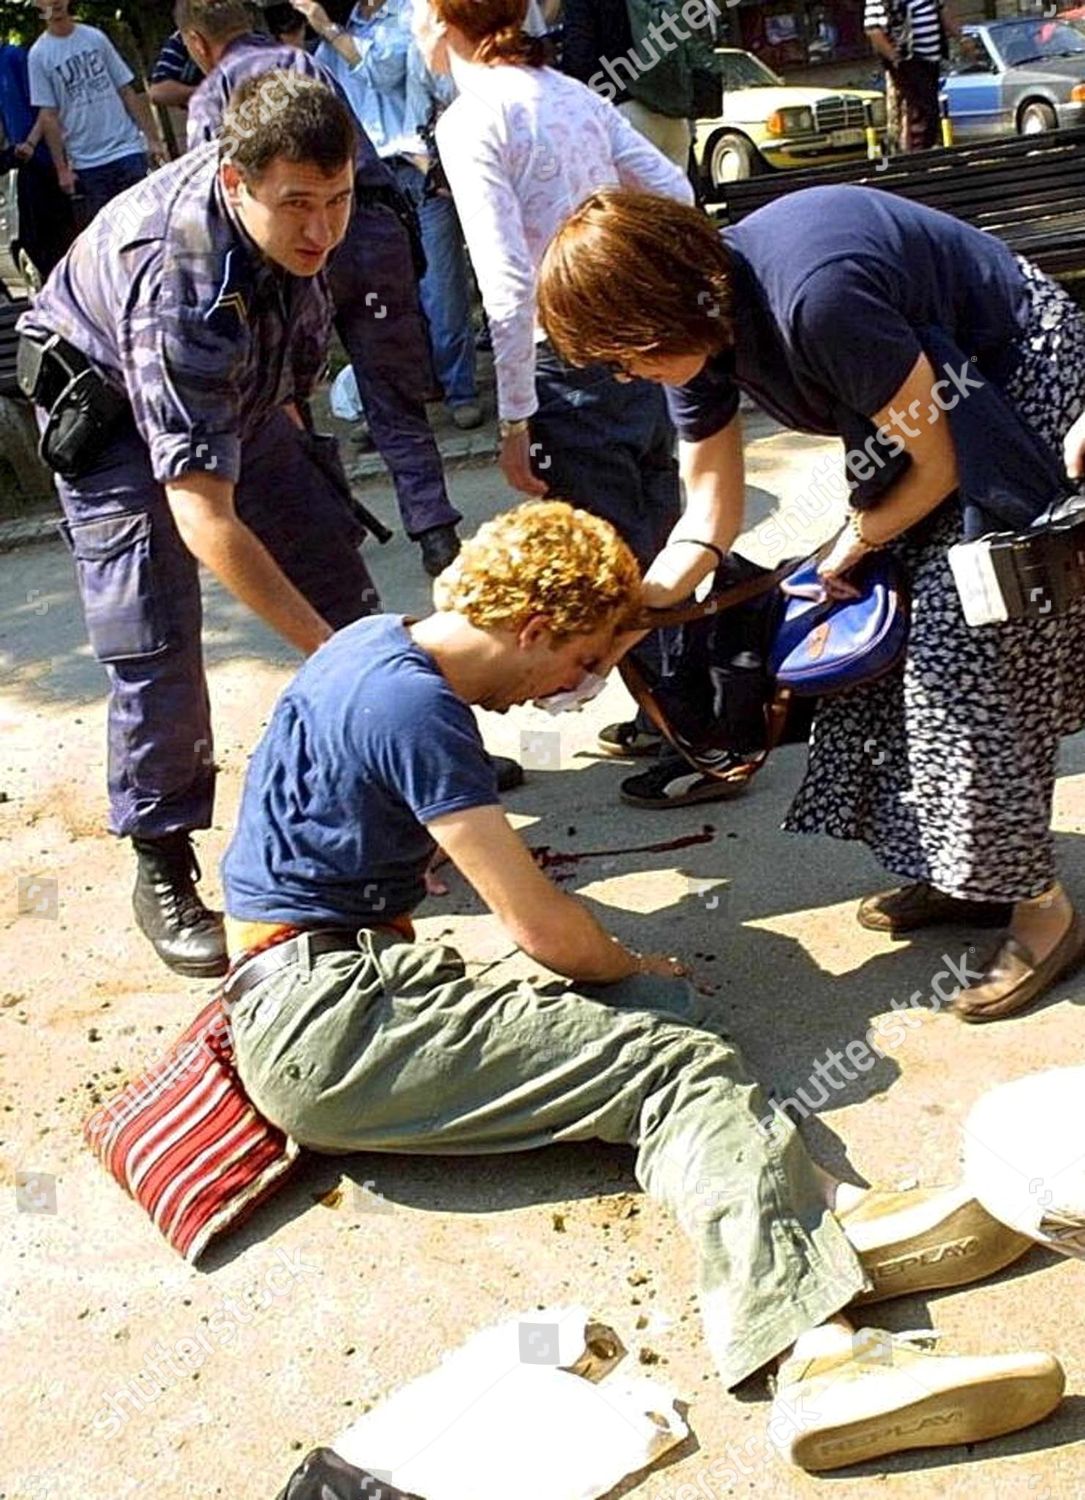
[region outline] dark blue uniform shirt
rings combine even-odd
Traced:
[[[696,379],[667,397],[681,439],[697,442],[724,428],[737,411],[739,389],[747,391],[775,418],[792,429],[840,435],[850,453],[879,452],[881,464],[857,462],[852,469],[852,502],[859,507],[875,502],[908,464],[898,441],[874,442],[873,416],[891,401],[923,352],[941,379],[954,371],[965,386],[951,380],[941,389],[958,461],[967,532],[976,535],[993,524],[1026,525],[1064,490],[1056,456],[1040,443],[1002,395],[1001,386],[1016,365],[1028,307],[1024,277],[1015,256],[1001,241],[945,214],[888,193],[855,186],[829,186],[799,191],[768,204],[722,234],[733,260],[733,346],[713,357]]]
[[[253,244],[226,201],[218,179],[218,146],[208,145],[163,168],[113,200],[76,241],[19,325],[62,335],[127,394],[156,479],[162,483],[190,472],[212,472],[236,482],[242,445],[275,407],[309,394],[324,366],[330,334],[331,311],[324,277],[295,278],[266,259]]]
[[[383,615],[361,620],[339,631],[305,663],[280,699],[248,769],[235,834],[221,866],[226,908],[235,918],[276,922],[358,924],[409,914],[425,895],[424,872],[436,846],[425,825],[444,814],[499,803],[493,764],[486,753],[471,708],[455,694],[429,655],[414,643],[400,616]]]
[[[272,70],[296,72],[324,83],[334,91],[349,109],[349,103],[335,78],[306,52],[261,33],[251,32],[235,38],[227,45],[220,60],[191,97],[188,106],[187,142],[190,149],[218,137],[229,98],[243,82]],[[357,131],[356,178],[360,185],[383,187],[391,186],[394,181],[389,170],[379,158],[371,141],[351,111]]]

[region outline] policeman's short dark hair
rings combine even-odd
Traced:
[[[220,41],[253,29],[254,21],[253,12],[245,0],[176,0],[174,15],[175,25],[179,31],[194,30],[212,41]]]
[[[294,70],[279,69],[266,72],[242,83],[231,97],[224,115],[221,134],[221,156],[236,165],[249,180],[259,178],[276,158],[314,165],[330,177],[354,158],[357,140],[352,114],[337,93],[323,82]]]

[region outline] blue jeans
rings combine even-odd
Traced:
[[[646,380],[620,382],[599,365],[575,368],[562,361],[548,341],[536,345],[536,389],[539,407],[530,420],[532,460],[537,473],[547,483],[549,496],[561,498],[610,522],[630,547],[643,569],[647,569],[682,512],[678,472],[674,451],[675,437],[661,386]],[[647,636],[630,653],[654,676],[675,632],[660,629]],[[643,731],[652,727],[642,710],[636,721]]]
[[[148,174],[149,162],[145,153],[137,152],[96,167],[77,170],[77,192],[74,208],[80,230],[85,227],[107,203],[119,193],[143,180]]]
[[[420,295],[429,328],[435,370],[447,404],[452,407],[477,402],[476,357],[470,311],[470,285],[468,263],[459,220],[451,196],[423,197],[425,176],[412,162],[396,157],[389,162],[399,187],[417,210],[428,269],[420,285]]]

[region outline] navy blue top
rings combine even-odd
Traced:
[[[1029,308],[1025,279],[1014,255],[1002,242],[947,215],[891,194],[856,186],[828,186],[799,191],[774,201],[722,233],[733,260],[734,345],[711,359],[696,380],[666,395],[681,438],[698,442],[727,425],[737,411],[739,390],[745,390],[776,419],[793,429],[841,435],[850,451],[872,442],[882,462],[852,466],[852,503],[860,508],[875,502],[909,462],[898,437],[876,438],[872,418],[899,389],[922,352],[949,382],[940,390],[956,449],[968,532],[976,534],[994,519],[1011,525],[1026,524],[1064,490],[1056,456],[1043,446],[1001,395],[1001,386],[1015,367]]]
[[[348,925],[407,914],[424,898],[424,872],[436,846],[425,825],[444,814],[499,803],[495,774],[470,707],[453,692],[430,655],[414,644],[400,616],[380,615],[360,620],[339,632],[308,660],[282,696],[249,765],[237,827],[221,867],[226,907],[231,916],[247,920]]]

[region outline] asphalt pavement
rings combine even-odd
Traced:
[[[726,1396],[713,1373],[693,1305],[692,1258],[678,1226],[635,1187],[629,1152],[600,1145],[463,1161],[396,1156],[310,1157],[288,1187],[195,1269],[181,1262],[91,1157],[79,1134],[89,1107],[158,1055],[195,1013],[208,988],[170,975],[135,932],[130,914],[131,852],[104,832],[104,676],[87,649],[68,555],[54,537],[0,556],[0,1212],[2,1500],[273,1498],[300,1456],[483,1326],[545,1305],[581,1301],[624,1338],[632,1366],[673,1385],[695,1434],[665,1465],[622,1490],[652,1500],[802,1497],[1077,1497],[1085,1487],[1085,1362],[1081,1334],[1085,1268],[1038,1249],[989,1284],[873,1308],[866,1320],[897,1330],[936,1326],[952,1351],[1051,1349],[1066,1363],[1069,1393],[1059,1414],[1039,1427],[972,1449],[928,1450],[819,1480],[782,1467],[765,1446],[765,1383]],[[569,854],[565,882],[624,940],[688,957],[710,993],[712,1023],[739,1041],[753,1070],[778,1099],[794,1094],[831,1050],[842,1051],[963,952],[972,935],[952,928],[896,944],[857,927],[855,903],[884,879],[863,848],[783,835],[778,827],[802,771],[803,748],[781,750],[741,800],[660,814],[622,806],[617,784],[636,767],[598,757],[595,732],[630,709],[616,682],[582,712],[557,722],[532,710],[480,716],[490,749],[524,758],[529,778],[506,807],[529,843]],[[957,1177],[963,1117],[985,1088],[1022,1072],[1081,1059],[1083,981],[1071,979],[1025,1016],[977,1029],[918,1005],[876,1066],[843,1082],[804,1127],[811,1151],[852,1181],[937,1183]],[[221,776],[215,826],[198,840],[211,898],[249,753],[296,662],[290,650],[209,582],[206,645]],[[835,444],[779,431],[757,416],[749,422],[749,552],[764,561],[811,546],[833,530]],[[420,911],[420,937],[452,939],[476,972],[528,972],[495,921],[457,878]],[[1055,805],[1059,858],[1069,889],[1085,903],[1085,742],[1065,743]],[[452,490],[469,528],[514,500],[484,456],[493,428],[449,467]],[[370,562],[389,608],[424,611],[430,591],[415,548],[400,531]],[[359,492],[390,523],[397,521],[390,485],[374,476]],[[640,848],[700,834],[680,850]]]

